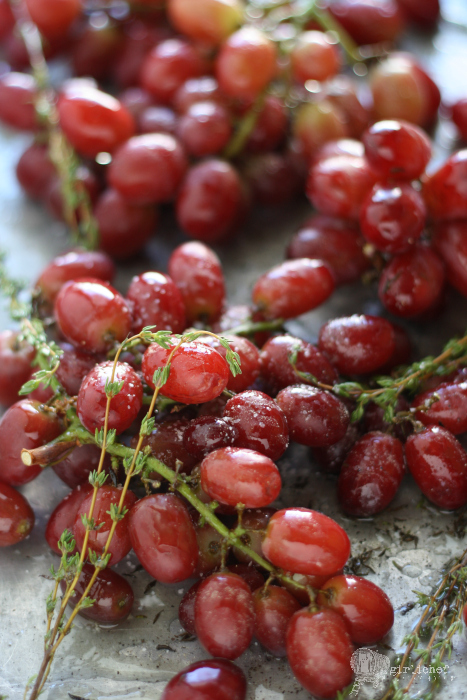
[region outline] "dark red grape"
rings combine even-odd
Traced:
[[[181,293],[173,280],[167,275],[159,272],[149,271],[134,277],[130,284],[126,297],[132,304],[132,329],[135,334],[140,333],[145,326],[153,326],[153,332],[160,330],[169,330],[175,333],[182,333],[186,325],[185,320],[185,306]]]
[[[462,446],[450,432],[443,427],[430,426],[420,432],[416,432],[407,439],[405,450],[408,468],[422,492],[427,498],[440,508],[448,510],[453,510],[463,506],[467,503],[467,456]]]
[[[145,569],[156,580],[166,583],[175,583],[189,578],[194,574],[198,559],[198,549],[195,531],[187,509],[178,497],[172,494],[153,494],[140,500],[131,510],[128,521],[128,528],[132,546],[139,560]]]
[[[368,433],[358,440],[347,455],[340,473],[338,485],[339,502],[344,512],[350,515],[361,517],[367,517],[380,512],[389,505],[395,496],[403,478],[405,471],[403,446],[399,440],[391,435],[376,431]]]
[[[280,458],[288,446],[289,440],[287,421],[283,412],[274,400],[262,392],[251,390],[239,393],[228,401],[224,410],[223,417],[236,430],[235,446],[255,450],[275,461]]]
[[[329,5],[329,10],[342,27],[346,30],[357,44],[362,45],[376,44],[384,42],[393,42],[400,34],[404,26],[403,14],[395,0],[334,0]]]
[[[164,105],[170,103],[176,92],[186,80],[203,75],[206,66],[204,61],[196,47],[180,38],[171,38],[157,44],[146,56],[141,67],[140,76],[140,85]]]
[[[6,407],[10,406],[19,399],[18,393],[24,383],[30,378],[31,372],[31,364],[34,359],[36,352],[34,348],[25,341],[20,339],[17,331],[5,330],[0,332],[0,404]]]
[[[133,590],[126,579],[114,571],[107,568],[99,572],[87,595],[96,602],[90,607],[79,609],[79,615],[87,619],[103,624],[115,624],[121,622],[127,618],[131,611],[134,600]],[[94,567],[89,564],[84,564],[81,574],[74,588],[75,594],[69,598],[69,604],[72,608],[76,606],[87,587],[94,573]],[[61,586],[63,593],[66,588],[66,583],[62,581]]]
[[[10,72],[0,77],[0,120],[9,126],[24,131],[32,131],[36,129],[38,125],[34,105],[37,95],[37,83],[33,76],[23,73]]]
[[[0,482],[0,547],[4,547],[19,543],[22,540],[29,535],[34,525],[35,519],[34,513],[26,499],[17,491],[7,484]]]
[[[118,505],[122,492],[121,488],[108,485],[104,485],[98,489],[92,516],[97,526],[104,523],[98,530],[90,530],[87,546],[99,555],[103,553],[113,522],[109,514],[111,504]],[[122,519],[118,521],[111,541],[107,551],[111,554],[110,566],[115,565],[128,554],[132,546],[129,533],[129,517],[128,512]],[[81,516],[88,515],[93,497],[92,491],[84,499],[79,506],[74,523],[73,532],[77,547],[82,552],[86,530]],[[131,491],[126,492],[122,507],[128,511],[133,505],[137,499]]]
[[[196,632],[201,644],[211,655],[233,660],[242,654],[249,646],[254,632],[254,609],[252,595],[250,589],[240,576],[230,573],[214,573],[201,583],[196,596],[195,605],[195,622]]]
[[[62,431],[62,425],[56,413],[46,409],[36,400],[24,399],[12,405],[3,416],[0,422],[0,480],[12,486],[20,486],[30,481],[38,476],[42,470],[41,466],[35,465],[25,465],[20,457],[22,449],[30,450],[44,445],[57,437]]]
[[[375,123],[363,134],[362,140],[365,147],[365,154],[371,166],[377,173],[380,178],[386,180],[413,180],[421,177],[431,157],[431,144],[429,138],[422,129],[413,124],[400,120],[388,120]]]
[[[253,598],[255,613],[255,636],[266,649],[275,656],[281,657],[286,655],[286,631],[291,618],[302,606],[286,589],[272,585],[265,588],[258,588],[253,594]]]
[[[459,291],[462,295],[467,296],[467,224],[463,221],[440,223],[435,226],[432,242],[434,248],[440,256],[445,264],[447,281]]]
[[[145,245],[156,231],[158,219],[157,209],[152,205],[137,205],[129,203],[117,190],[109,188],[99,197],[94,210],[94,214],[99,228],[99,247],[116,259],[126,259],[138,253]]]
[[[63,482],[73,489],[87,482],[91,471],[97,470],[101,455],[101,449],[95,445],[90,444],[88,445],[80,445],[74,448],[72,452],[59,462],[52,465],[52,468]],[[111,461],[110,456],[106,454],[104,460],[104,471],[109,472],[111,468]]]
[[[437,221],[463,219],[467,218],[467,204],[465,196],[465,184],[467,177],[467,149],[463,149],[450,156],[445,163],[432,172],[423,177],[423,195],[430,217]]]
[[[209,453],[222,447],[232,446],[237,436],[237,430],[230,422],[218,417],[212,416],[203,416],[190,422],[184,433],[183,440],[183,444],[186,450],[197,460],[201,460]]]
[[[375,371],[385,364],[393,354],[395,347],[395,335],[392,326],[387,320],[375,316],[355,314],[351,316],[338,318],[329,321],[322,326],[319,336],[319,348],[330,360],[340,373],[348,375],[357,374],[367,374]]]
[[[80,507],[85,498],[94,490],[89,483],[82,483],[75,488],[56,506],[48,520],[45,532],[45,538],[49,546],[53,551],[61,556],[63,554],[57,545],[64,531],[73,532],[74,525],[77,514]]]

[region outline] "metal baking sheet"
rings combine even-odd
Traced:
[[[384,588],[396,609],[395,627],[378,651],[393,657],[416,619],[418,610],[407,610],[415,599],[414,590],[429,593],[444,562],[464,549],[467,542],[455,514],[443,513],[422,501],[420,493],[408,477],[392,506],[374,519],[355,521],[341,515],[336,503],[336,478],[318,473],[305,447],[293,446],[279,462],[284,484],[279,506],[299,505],[318,509],[335,518],[349,533],[356,570]],[[144,571],[134,572],[138,563],[132,553],[115,568],[128,576],[136,594],[133,613],[121,626],[105,627],[79,619],[57,654],[43,700],[68,700],[70,695],[91,700],[118,699],[158,700],[167,681],[188,663],[207,657],[197,641],[184,642],[177,614],[179,599],[189,584],[147,586],[152,580]],[[32,535],[17,547],[0,549],[0,693],[12,700],[22,699],[26,680],[37,670],[41,662],[45,624],[45,600],[52,583],[43,577],[56,558],[44,541],[44,531],[48,516],[68,490],[52,471],[45,470],[38,479],[21,489],[35,510],[37,521]],[[68,246],[64,228],[22,195],[14,177],[14,165],[29,138],[2,128],[0,132],[0,247],[7,250],[10,274],[33,281],[50,258]],[[304,201],[288,211],[269,210],[257,213],[233,243],[218,251],[225,266],[230,302],[247,303],[256,276],[283,259],[285,247],[293,232],[311,211]],[[452,21],[443,23],[433,41],[424,37],[412,37],[406,44],[420,55],[441,86],[445,100],[467,95],[467,32],[455,22],[467,22],[466,0],[446,2],[445,15]],[[255,643],[236,663],[244,669],[249,681],[248,700],[304,700],[310,697],[294,679],[285,661],[273,658]],[[314,341],[322,323],[330,317],[357,312],[381,313],[374,287],[357,286],[340,290],[322,308],[288,324],[289,331]],[[420,356],[437,352],[449,337],[467,328],[467,302],[454,294],[441,320],[432,325],[406,324]],[[168,219],[162,225],[144,255],[119,272],[117,285],[124,292],[131,275],[146,269],[164,269],[170,250],[184,239]],[[463,637],[457,636],[440,697],[450,700],[467,696],[467,643]],[[441,158],[452,142],[452,128],[444,122],[437,131],[437,156]],[[360,697],[378,697],[378,691],[366,684]],[[11,325],[3,308],[0,312],[0,329]]]

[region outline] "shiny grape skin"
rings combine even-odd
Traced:
[[[337,318],[327,322],[321,327],[318,346],[340,373],[347,375],[371,373],[383,366],[391,357],[395,348],[395,335],[391,324],[386,320],[375,316],[354,314],[348,317]]]
[[[236,428],[228,422],[219,417],[211,416],[202,416],[191,421],[184,432],[183,439],[183,446],[195,459],[201,460],[211,452],[222,447],[232,446],[235,442],[237,435]]]
[[[79,509],[84,500],[93,490],[89,483],[83,483],[74,488],[54,509],[48,520],[45,532],[45,538],[50,548],[57,554],[62,555],[57,543],[65,530],[73,532],[74,523]]]
[[[129,514],[129,534],[133,548],[145,570],[158,581],[165,583],[175,583],[190,578],[194,574],[198,559],[198,548],[195,531],[187,509],[178,497],[172,494],[153,494],[140,500]]]
[[[124,577],[111,569],[107,568],[99,572],[87,595],[96,602],[90,607],[80,609],[78,614],[84,618],[103,624],[116,624],[126,619],[130,613],[134,602],[134,595],[130,584]],[[74,608],[79,601],[87,586],[95,570],[93,566],[86,563],[74,588],[75,593],[69,600],[70,607]],[[63,580],[61,584],[62,592],[66,590],[66,584]]]
[[[396,0],[335,0],[329,6],[329,10],[336,20],[349,34],[358,45],[378,44],[385,42],[391,43],[395,41],[404,28],[404,15]]]
[[[233,426],[237,433],[234,444],[237,447],[246,448],[260,452],[276,462],[283,454],[289,443],[289,432],[286,417],[282,410],[275,401],[262,392],[250,390],[242,392],[231,398],[227,403],[224,410],[223,417],[229,424]]]
[[[429,247],[423,244],[419,244],[407,252],[394,257],[384,269],[379,280],[378,295],[385,308],[393,314],[399,317],[408,318],[422,314],[435,307],[440,302],[445,282],[445,269],[441,258]]]
[[[110,350],[115,342],[121,342],[127,337],[131,327],[131,313],[128,305],[120,294],[108,284],[94,278],[82,278],[75,281],[67,282],[60,291],[55,302],[54,313],[61,332],[72,345],[86,351],[98,353]]]
[[[355,644],[368,645],[378,643],[391,629],[394,622],[394,609],[388,597],[382,589],[367,579],[352,575],[340,575],[330,579],[322,586],[317,598],[318,605],[342,615],[348,626],[350,637]]]
[[[227,389],[235,393],[240,393],[248,389],[255,381],[259,374],[260,368],[260,356],[258,348],[249,340],[240,336],[233,335],[222,332],[222,336],[228,340],[230,349],[239,355],[241,372],[235,376],[230,371],[227,385]],[[223,347],[218,339],[211,336],[203,336],[200,341],[214,348],[222,357],[226,357],[227,350]]]
[[[367,517],[383,511],[394,498],[400,485],[405,472],[403,447],[398,439],[388,434],[375,431],[367,434],[357,441],[346,457],[340,473],[338,485],[338,493],[340,505],[346,514],[361,517]]]
[[[195,602],[195,627],[198,638],[203,647],[212,655],[232,660],[241,655],[250,645],[254,630],[254,609],[252,596],[249,586],[240,576],[230,573],[215,573],[204,580],[198,590]]]
[[[276,566],[295,573],[302,573],[308,575],[327,575],[331,576],[337,572],[345,565],[350,553],[350,541],[344,530],[332,519],[318,512],[304,508],[289,508],[276,512],[269,521],[262,547],[264,556]]]
[[[293,352],[297,349],[296,369],[302,372],[311,374],[321,382],[327,384],[334,384],[338,378],[337,372],[326,357],[314,346],[300,339],[285,335],[271,337],[263,346],[261,352],[261,379],[265,381],[268,388],[275,395],[279,390],[304,380],[295,373],[289,358]]]
[[[279,318],[287,319],[295,317],[312,310],[326,301],[331,295],[335,288],[335,277],[329,265],[321,260],[310,260],[308,257],[284,262],[276,266],[258,278],[253,288],[252,299],[257,309],[269,320]]]
[[[193,636],[196,636],[196,631],[194,619],[195,612],[194,611],[196,595],[200,585],[201,585],[201,579],[192,585],[184,595],[180,603],[178,613],[180,623],[187,633]]]
[[[104,426],[108,398],[106,394],[106,384],[111,381],[114,368],[114,361],[109,361],[95,366],[86,377],[82,384],[78,394],[77,405],[77,414],[84,426],[93,434]],[[141,380],[135,370],[125,363],[119,362],[115,366],[114,382],[123,382],[123,386],[117,394],[111,398],[108,422],[108,429],[114,429],[119,434],[128,429],[136,418],[142,406],[143,398],[143,389]]]
[[[132,116],[120,102],[110,95],[90,86],[84,86],[66,91],[58,99],[58,110],[61,128],[75,149],[82,155],[93,159],[100,152],[112,152],[131,137],[136,130]]]
[[[132,304],[132,331],[136,334],[141,332],[145,326],[154,326],[153,332],[160,330],[169,330],[175,333],[182,333],[186,326],[185,315],[185,305],[181,294],[175,282],[166,274],[154,271],[148,271],[134,277],[130,284],[126,297]]]
[[[22,386],[30,377],[32,369],[31,364],[35,357],[36,353],[35,349],[24,341],[19,341],[19,333],[11,330],[5,330],[0,332],[0,403],[7,408],[20,399],[18,393]]]
[[[93,517],[96,524],[105,523],[100,529],[89,531],[88,547],[102,555],[113,522],[108,512],[112,503],[118,505],[121,497],[122,488],[105,485],[98,489],[93,513]],[[114,565],[126,556],[132,547],[129,535],[129,518],[127,513],[117,524],[108,551],[111,555],[109,566]],[[77,548],[81,551],[84,543],[85,529],[81,516],[89,513],[93,493],[89,493],[79,506],[73,528]],[[135,495],[129,490],[124,497],[123,506],[129,511],[137,499]]]
[[[206,64],[199,51],[194,45],[180,38],[170,38],[157,44],[146,55],[142,64],[140,74],[140,85],[145,89],[160,103],[169,104],[178,90],[188,79],[198,77],[205,73]]]
[[[34,512],[26,499],[17,491],[7,484],[0,482],[0,547],[10,546],[19,542],[29,535],[34,525],[35,519]]]
[[[108,182],[111,187],[118,191],[128,203],[141,206],[170,201],[174,198],[181,184],[187,169],[187,162],[185,154],[179,142],[171,134],[153,133],[135,136],[128,140],[116,151],[108,170]]]
[[[347,630],[346,624],[341,616],[330,610],[322,610],[315,613],[306,609],[296,612],[289,624],[286,637],[287,657],[293,673],[302,686],[316,697],[326,699],[334,698],[337,692],[351,683],[353,675],[350,663],[354,648]]]
[[[98,361],[98,356],[83,352],[67,343],[61,343],[61,348],[63,353],[60,357],[59,365],[56,371],[57,378],[64,388],[67,394],[71,396],[77,396],[82,383],[84,379],[95,366]]]
[[[227,385],[229,374],[229,368],[227,363],[217,351],[201,343],[190,342],[182,344],[172,357],[169,377],[162,389],[162,393],[168,398],[188,404],[204,403],[213,399],[220,395]],[[145,352],[142,363],[142,371],[145,379],[151,388],[154,388],[153,376],[155,371],[165,365],[171,353],[171,348],[165,349],[153,343]]]
[[[44,268],[35,285],[42,298],[49,303],[53,303],[64,284],[70,281],[85,277],[91,277],[108,283],[112,282],[115,272],[115,266],[107,254],[99,251],[89,251],[77,249],[56,257]]]
[[[287,590],[278,586],[271,585],[266,588],[258,588],[253,594],[253,599],[255,610],[255,636],[266,649],[275,656],[282,657],[286,655],[286,633],[288,624],[291,618],[302,606]]]
[[[49,185],[56,175],[56,170],[50,159],[47,146],[33,142],[22,154],[16,166],[16,176],[22,188],[31,199],[42,200],[45,196]]]
[[[344,403],[336,396],[330,392],[321,390],[305,384],[295,384],[287,387],[280,391],[276,399],[279,406],[285,414],[291,439],[298,443],[312,447],[324,447],[334,444],[343,438],[346,433],[350,420],[349,413]]]
[[[407,440],[405,449],[408,468],[422,492],[429,500],[441,509],[454,510],[465,505],[467,501],[467,456],[462,446],[450,432],[443,427],[431,426],[410,436]]]
[[[465,183],[467,176],[467,148],[456,152],[447,159],[437,170],[426,175],[422,178],[423,190],[422,190],[429,214],[434,221],[465,219],[467,215],[467,202],[465,196]]]
[[[0,480],[12,486],[20,486],[36,478],[42,471],[42,467],[38,465],[27,466],[22,462],[21,455],[22,449],[30,450],[44,445],[60,435],[63,429],[62,425],[55,412],[45,411],[41,403],[34,400],[24,399],[12,405],[3,416],[0,422]]]
[[[150,447],[152,455],[174,470],[178,467],[182,473],[189,474],[197,462],[197,458],[191,454],[185,445],[185,433],[192,423],[186,419],[175,420],[169,419],[157,424],[150,436],[144,437],[143,448],[147,445]],[[132,444],[133,448],[137,440],[137,437]],[[157,479],[156,473],[152,478]]]
[[[383,180],[410,181],[420,178],[423,174],[431,156],[431,143],[427,135],[420,127],[402,120],[387,120],[375,123],[363,134],[362,139],[365,149],[365,154],[371,166]]]
[[[213,659],[194,663],[181,671],[169,682],[161,696],[161,700],[245,700],[247,684],[243,672],[228,660],[220,659]]]
[[[220,261],[215,252],[201,242],[194,241],[182,244],[173,251],[168,261],[168,272],[180,291],[185,305],[188,325],[197,320],[201,320],[210,324],[218,319],[224,307],[226,295],[225,281]]]
[[[412,404],[412,409],[424,409],[415,412],[415,418],[425,425],[440,425],[444,427],[454,435],[458,435],[467,432],[467,381],[461,382],[444,382],[438,385],[436,389],[427,391],[417,395]],[[425,405],[430,407],[425,409]]]
[[[259,508],[269,506],[279,495],[282,483],[279,471],[271,459],[260,453],[250,449],[234,447],[219,448],[205,457],[201,465],[201,485],[204,491],[213,499],[223,504],[233,506],[241,503],[247,508]]]

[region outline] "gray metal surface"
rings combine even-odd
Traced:
[[[416,610],[407,611],[405,606],[415,600],[414,589],[428,593],[436,581],[438,570],[450,556],[461,552],[467,544],[466,538],[456,535],[456,515],[441,512],[425,503],[420,508],[420,493],[407,478],[392,506],[378,517],[365,521],[353,521],[342,516],[337,507],[335,478],[317,473],[305,448],[295,447],[279,462],[284,482],[280,506],[298,505],[320,509],[343,525],[351,537],[353,557],[365,559],[359,570],[385,589],[397,610],[394,629],[379,650],[391,656],[399,649],[402,638],[416,620]],[[128,575],[137,596],[133,613],[121,626],[106,628],[78,619],[75,628],[59,650],[43,700],[67,700],[70,694],[92,700],[109,698],[158,700],[166,681],[186,664],[207,656],[197,642],[183,642],[177,616],[178,603],[188,584],[147,588],[152,579],[143,571],[132,574],[138,562],[131,553],[116,569]],[[17,547],[0,549],[0,692],[15,700],[22,698],[25,681],[38,669],[41,660],[45,615],[45,600],[52,583],[43,577],[56,558],[43,540],[48,515],[68,490],[52,472],[46,470],[39,478],[22,489],[35,511],[38,520],[31,536]],[[14,176],[14,164],[28,138],[3,129],[0,133],[0,246],[9,252],[8,265],[12,275],[33,281],[48,260],[67,245],[63,228],[22,196]],[[226,269],[230,301],[245,304],[256,276],[283,258],[285,246],[296,227],[310,212],[305,202],[288,212],[264,211],[249,224],[238,240],[219,252]],[[467,34],[461,29],[445,24],[431,46],[426,38],[415,43],[449,99],[467,94]],[[304,700],[310,696],[294,680],[286,662],[273,658],[256,643],[237,661],[249,678],[248,700]],[[313,340],[324,320],[336,315],[357,312],[379,312],[374,288],[356,287],[339,291],[325,306],[288,325],[290,330]],[[419,355],[436,352],[452,334],[463,332],[467,326],[467,303],[453,294],[450,305],[440,321],[432,326],[407,324]],[[118,285],[124,292],[130,276],[141,269],[164,268],[168,253],[182,238],[167,224],[148,248],[146,259],[133,262],[130,269],[119,273]],[[445,699],[466,697],[467,645],[463,637],[457,637],[441,695]],[[450,18],[460,20],[466,8],[464,0],[449,4]],[[444,124],[437,135],[441,146],[449,145],[451,132]],[[0,328],[10,325],[3,309],[0,313]],[[362,696],[374,696],[370,686],[365,686]]]

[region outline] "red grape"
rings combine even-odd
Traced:
[[[202,75],[205,71],[205,62],[196,48],[188,42],[178,38],[171,38],[157,44],[146,56],[141,67],[140,76],[141,85],[145,89],[159,101],[165,104],[170,103],[178,89],[186,80]]]
[[[19,542],[29,535],[34,525],[35,517],[33,512],[27,500],[17,491],[7,484],[0,482],[0,547],[10,546]]]
[[[297,81],[303,83],[309,80],[324,81],[338,73],[340,68],[341,62],[339,52],[336,46],[330,42],[326,34],[320,31],[306,31],[299,34],[290,54],[293,78]]]
[[[133,278],[128,289],[127,298],[132,303],[132,329],[135,334],[140,333],[145,326],[154,326],[153,331],[164,330],[169,330],[175,333],[181,333],[185,327],[185,308],[184,301],[180,292],[174,281],[168,275],[153,271],[147,271]]]
[[[99,197],[94,210],[94,214],[99,230],[99,247],[113,257],[124,260],[138,253],[145,245],[155,232],[158,220],[156,207],[149,205],[138,206],[130,203],[116,190],[109,188]]]
[[[259,587],[253,594],[253,599],[255,611],[255,636],[266,649],[275,656],[281,657],[286,655],[286,633],[289,622],[294,613],[298,611],[302,606],[286,589],[272,585],[264,589]]]
[[[434,249],[440,256],[445,264],[447,281],[459,291],[462,295],[467,296],[467,224],[463,221],[456,221],[454,222],[440,223],[435,226],[432,242]]]
[[[220,88],[227,96],[247,100],[252,100],[265,88],[276,74],[276,62],[277,58],[275,44],[263,33],[252,26],[244,26],[229,37],[222,46],[216,60],[216,75]]]
[[[177,127],[177,134],[187,153],[195,157],[200,158],[220,153],[228,143],[232,133],[230,116],[226,108],[215,102],[204,101],[192,104],[180,118]]]
[[[376,122],[364,133],[362,138],[365,148],[365,154],[372,168],[377,172],[378,176],[384,179],[405,180],[411,180],[418,179],[423,174],[431,156],[431,143],[424,131],[415,125],[401,120],[389,120]]]
[[[262,547],[264,555],[276,566],[295,573],[302,573],[308,575],[327,575],[331,576],[337,572],[345,565],[350,553],[350,541],[344,530],[332,519],[316,511],[298,507],[280,510],[272,516],[268,524]]]
[[[36,283],[35,288],[40,292],[41,298],[50,303],[54,302],[60,290],[66,282],[85,277],[92,277],[105,282],[111,282],[115,273],[115,267],[109,256],[102,252],[81,250],[77,249],[55,257],[42,272]]]
[[[64,498],[54,509],[48,520],[45,532],[45,538],[49,546],[53,551],[61,556],[63,554],[57,545],[64,531],[73,532],[73,527],[79,509],[84,499],[94,490],[89,483],[84,483],[79,485]]]
[[[158,581],[166,583],[175,583],[190,578],[194,574],[198,559],[198,548],[195,531],[187,509],[177,496],[170,494],[153,494],[140,500],[132,509],[129,515],[128,528],[132,546],[140,562],[148,573]]]
[[[227,38],[242,22],[243,14],[243,7],[240,0],[200,0],[195,4],[190,0],[169,0],[167,9],[170,21],[177,30],[192,39],[210,45],[217,45]]]
[[[161,700],[246,700],[246,680],[242,671],[229,661],[222,659],[197,661],[181,671],[168,683],[161,696]]]
[[[0,332],[0,404],[9,407],[19,399],[18,392],[26,381],[30,378],[31,372],[31,364],[35,357],[36,353],[35,349],[24,340],[20,340],[19,333],[11,330],[5,330]]]
[[[133,590],[127,580],[111,569],[105,569],[99,572],[87,595],[94,600],[94,604],[90,607],[80,609],[78,615],[101,624],[115,624],[121,622],[127,618],[131,611],[134,600]],[[69,598],[69,605],[74,608],[79,601],[90,581],[94,572],[94,567],[89,564],[84,564],[81,574],[74,588],[75,594]],[[63,593],[66,588],[66,583],[62,581],[61,586]]]
[[[9,126],[25,131],[32,131],[36,129],[38,125],[34,104],[37,96],[37,85],[33,76],[22,73],[10,72],[0,78],[0,120]]]
[[[84,9],[81,0],[26,0],[27,11],[31,19],[45,37],[50,38],[59,37],[66,33],[71,25],[79,16]]]
[[[233,445],[237,436],[237,430],[230,422],[218,417],[212,416],[202,416],[190,422],[187,428],[184,432],[183,440],[183,444],[186,450],[197,460],[201,460],[211,452],[215,450]]]

